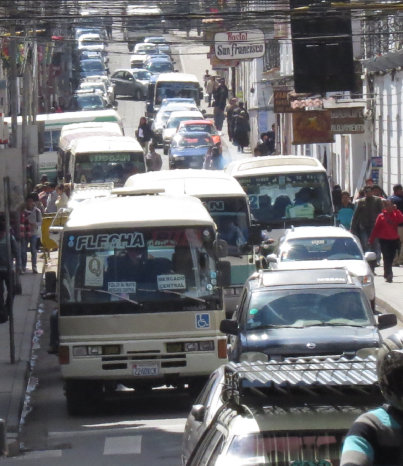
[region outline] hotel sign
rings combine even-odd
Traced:
[[[332,133],[337,134],[352,134],[363,133],[365,132],[364,121],[364,114],[363,116],[364,107],[351,107],[335,108],[331,108],[331,129]]]
[[[214,41],[215,45],[215,55],[220,60],[241,60],[246,59],[248,60],[264,56],[265,50],[264,33],[260,30],[255,30],[231,31],[216,33]]]

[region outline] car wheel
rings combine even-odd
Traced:
[[[168,148],[164,143],[163,148],[163,153],[164,155],[168,155]]]
[[[136,89],[134,95],[135,100],[142,100],[142,93],[140,89]]]

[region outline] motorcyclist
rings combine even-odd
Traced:
[[[358,417],[350,429],[344,442],[340,466],[403,465],[403,334],[403,330],[386,338],[383,342],[378,353],[377,371],[379,384],[383,395],[387,403]]]

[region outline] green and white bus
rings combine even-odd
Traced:
[[[175,387],[189,386],[198,389],[212,371],[227,360],[226,337],[219,330],[221,320],[225,318],[222,287],[229,278],[229,263],[217,259],[226,255],[226,243],[216,239],[216,227],[214,221],[200,201],[194,197],[160,194],[139,195],[145,192],[132,192],[130,196],[112,196],[83,202],[73,209],[63,230],[58,265],[59,344],[59,360],[64,381],[68,411],[72,414],[79,413],[100,397],[104,391],[112,390],[119,384],[134,388],[145,389],[165,385]]]

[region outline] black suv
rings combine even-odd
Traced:
[[[310,270],[266,270],[255,273],[245,283],[238,307],[231,320],[222,320],[220,330],[229,335],[229,358],[233,361],[240,361],[242,353],[264,353],[268,359],[280,360],[286,357],[320,355],[354,355],[360,348],[379,347],[380,335],[379,330],[394,326],[398,322],[394,314],[386,314],[375,316],[358,280],[345,269],[312,269]]]

